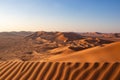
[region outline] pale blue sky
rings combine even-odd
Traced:
[[[40,30],[49,31],[68,31],[87,32],[120,32],[120,0],[0,0],[0,31],[42,31]]]

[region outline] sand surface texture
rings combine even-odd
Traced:
[[[69,62],[64,63],[64,62],[33,62],[13,62],[8,61],[4,62],[0,62],[0,80],[120,80],[120,63],[102,63],[91,63]]]

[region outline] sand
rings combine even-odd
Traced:
[[[19,62],[3,61],[5,62],[0,62],[0,80],[120,80],[120,63],[102,63],[88,63],[72,62],[65,62],[67,63],[61,62]]]
[[[93,47],[88,48],[83,50],[77,51],[68,48],[69,44],[68,46],[63,46],[48,50],[49,54],[45,59],[41,60],[41,55],[36,52],[28,52],[27,56],[23,56],[22,58],[16,54],[17,55],[10,53],[12,54],[5,55],[3,52],[0,56],[1,57],[0,66],[0,80],[120,80],[120,42],[113,42],[115,43],[105,44],[100,44],[99,46]],[[62,33],[57,34],[61,36],[57,37],[57,40],[66,42],[67,38],[64,38],[66,37],[60,35]],[[27,61],[21,61],[24,59],[29,60]],[[94,43],[94,39],[92,42]],[[4,57],[6,58],[2,58],[2,56]],[[6,47],[5,50],[7,50]],[[19,49],[17,48],[16,48],[17,50]],[[29,57],[30,59],[30,60],[28,59]],[[13,56],[8,56],[11,55]],[[9,61],[4,61],[7,60]],[[69,37],[68,35],[67,37]],[[22,53],[21,55],[23,55]],[[45,57],[44,55],[43,57]],[[25,46],[26,48],[26,45]],[[44,50],[44,47],[43,48]]]
[[[38,61],[13,61],[1,61],[0,64],[0,80],[120,80],[120,53],[120,42],[114,42],[116,43],[109,44],[88,49],[81,51],[70,53],[69,55],[67,54],[63,54],[56,56],[51,57],[46,61],[42,62]],[[63,49],[65,49],[64,47]],[[69,50],[68,51],[69,53]]]
[[[108,45],[99,46],[92,48],[87,49],[82,51],[74,52],[73,53],[68,55],[69,54],[64,54],[63,56],[63,54],[55,56],[50,57],[48,60],[48,61],[59,62],[57,61],[64,62],[94,62],[92,63],[97,62],[119,62],[120,60],[120,42],[114,42],[116,43],[106,44]]]
[[[13,61],[1,61],[0,64],[0,80],[120,80],[120,53],[120,42],[117,42],[113,43],[88,49],[82,51],[72,52],[69,50],[68,49],[67,53],[70,51],[71,53],[69,54],[60,54],[56,56],[51,57],[46,61],[42,62],[38,61],[17,61],[19,60]],[[67,48],[65,48],[60,49],[63,50]],[[58,50],[60,50],[59,48]],[[57,49],[56,50],[57,52]]]

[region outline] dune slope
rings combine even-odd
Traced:
[[[70,62],[111,62],[120,61],[120,42],[114,42],[116,43],[112,43],[107,45],[101,46],[99,46],[92,48],[81,51],[75,52],[71,54],[67,55],[63,55],[65,56],[61,55],[54,56],[48,59],[51,61],[55,61]]]

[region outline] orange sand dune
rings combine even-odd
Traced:
[[[64,46],[66,47],[60,47],[47,51],[51,54],[69,54],[74,52],[76,52],[70,49],[68,49],[68,46]]]
[[[81,51],[71,53],[73,54],[66,55],[68,54],[64,55],[63,54],[61,55],[54,56],[49,58],[50,61],[55,61],[70,62],[111,62],[120,61],[120,42],[114,42],[116,43],[109,44],[107,45],[99,46],[92,48]]]
[[[120,63],[84,63],[68,62],[64,63],[64,62],[33,62],[14,62],[8,61],[10,62],[0,62],[0,80],[120,80]]]

